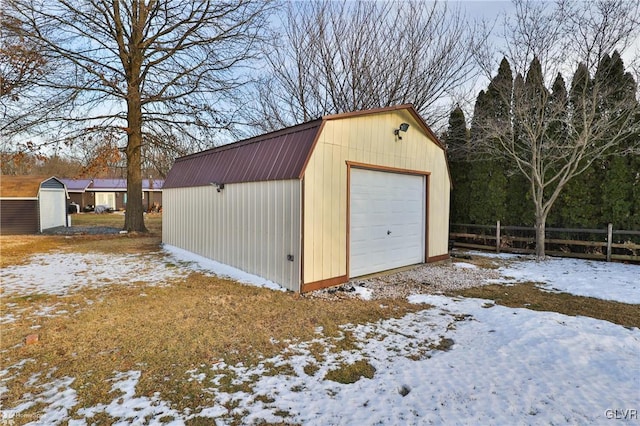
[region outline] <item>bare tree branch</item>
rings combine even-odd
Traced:
[[[616,47],[627,47],[638,33],[638,28],[632,25],[638,18],[638,5],[623,1],[613,2],[588,2],[585,6],[564,1],[557,4],[555,9],[549,11],[543,3],[518,1],[515,20],[508,25],[507,51],[516,70],[523,68],[520,62],[532,57],[525,80],[519,72],[513,83],[489,90],[494,101],[509,107],[510,120],[506,122],[500,117],[483,117],[476,121],[480,135],[474,139],[469,149],[486,157],[503,159],[529,181],[536,220],[537,236],[536,252],[539,258],[544,257],[544,234],[546,219],[553,205],[567,184],[586,170],[596,161],[610,155],[640,154],[640,112],[636,83],[629,73],[624,74],[622,60],[617,51],[611,56],[604,49]],[[571,89],[568,95],[561,75],[558,71],[552,90],[547,89],[548,71],[566,69],[569,55],[563,55],[561,49],[580,45],[584,48],[573,51],[582,59],[571,81]],[[567,12],[573,16],[558,29],[558,18],[567,18]],[[609,75],[617,71],[616,79],[612,81]]]
[[[14,139],[17,143],[36,134],[51,135],[38,144],[67,142],[100,129],[127,137],[123,150],[126,156],[129,200],[125,218],[125,229],[143,231],[141,172],[146,143],[161,147],[160,139],[168,136],[167,143],[180,140],[182,145],[176,151],[185,152],[186,143],[200,144],[203,139],[211,144],[217,133],[231,127],[238,90],[253,79],[247,69],[261,54],[260,44],[264,39],[268,16],[272,8],[270,1],[237,0],[233,2],[160,0],[89,0],[82,2],[67,0],[5,0],[5,13],[21,27],[20,36],[39,52],[47,63],[55,63],[56,67],[31,79],[21,96],[20,102],[7,110],[0,123],[0,134]]]
[[[283,31],[277,45],[267,56],[270,73],[258,88],[258,106],[251,111],[251,121],[262,130],[268,130],[312,119],[322,115],[411,102],[429,122],[436,123],[445,119],[448,107],[442,109],[439,102],[478,76],[472,52],[486,41],[487,33],[483,28],[468,21],[460,10],[446,3],[404,2],[347,2],[321,1],[317,2],[291,2],[283,19]]]

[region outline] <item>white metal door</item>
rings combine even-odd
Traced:
[[[349,277],[355,277],[408,265],[424,262],[425,216],[425,176],[419,176],[352,168],[350,180],[350,250]]]
[[[116,207],[115,193],[111,192],[96,192],[95,195],[95,200],[96,206],[101,205],[109,206],[113,209],[117,208]]]
[[[66,199],[64,190],[50,189],[41,188],[39,193],[40,213],[40,229],[41,231],[49,228],[66,225]]]

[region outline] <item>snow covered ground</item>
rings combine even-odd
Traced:
[[[640,413],[640,330],[590,318],[498,306],[480,299],[457,299],[436,295],[413,295],[408,299],[413,303],[426,303],[435,306],[400,318],[361,325],[345,325],[343,330],[354,334],[359,350],[337,352],[331,350],[333,340],[325,336],[319,328],[315,341],[291,344],[283,353],[256,366],[213,364],[184,372],[185,379],[201,382],[203,391],[215,395],[215,405],[179,412],[158,394],[149,397],[136,395],[135,389],[142,372],[138,370],[113,372],[113,401],[79,409],[83,419],[68,421],[68,411],[78,404],[72,377],[52,381],[18,407],[2,407],[2,419],[20,419],[23,411],[38,403],[43,407],[42,415],[21,418],[35,424],[57,424],[69,421],[70,426],[90,424],[92,416],[104,412],[126,424],[182,424],[195,417],[204,417],[223,425],[236,413],[246,425],[263,420],[319,425],[332,424],[347,425],[498,424],[638,424]],[[544,287],[579,294],[601,290],[594,296],[640,304],[638,277],[640,267],[556,258],[541,264],[509,256],[509,264],[500,270],[506,277],[545,282]],[[10,295],[49,287],[47,276],[28,271],[47,267],[47,259],[40,260],[21,270],[11,269],[10,273],[23,278],[7,283],[2,270],[2,284]],[[362,378],[353,384],[341,384],[324,378],[327,372],[357,360],[367,360],[376,370],[372,379]],[[189,272],[192,268],[217,267],[205,260],[185,256],[169,247],[168,257],[176,263],[173,267],[160,255],[157,260],[172,270],[172,274],[154,276],[158,282]],[[253,392],[225,393],[219,385],[222,374],[234,373],[236,383],[248,383]],[[0,374],[0,402],[4,381],[20,373],[20,365],[2,367]],[[296,374],[266,375],[269,364],[288,367]],[[320,343],[325,348],[321,363],[311,354],[312,343]],[[224,405],[232,400],[238,405],[230,413]],[[78,287],[69,284],[64,290],[52,285],[56,291],[72,291]],[[309,364],[316,364],[317,371],[303,369]],[[246,283],[256,279],[245,275],[241,277]]]
[[[490,257],[509,261],[507,266],[503,266],[498,269],[505,278],[495,281],[504,283],[532,281],[542,283],[541,287],[553,291],[559,291],[577,295],[634,304],[640,304],[640,265],[585,260],[579,259],[550,257],[543,261],[537,263],[531,255],[526,257],[510,254],[496,254],[481,252],[469,252],[474,256]]]
[[[131,254],[125,255],[97,253],[56,253],[40,254],[33,256],[28,264],[10,266],[1,269],[0,276],[4,296],[16,296],[32,294],[41,294],[62,295],[77,291],[83,288],[97,288],[107,285],[128,285],[138,282],[143,282],[152,285],[163,285],[175,279],[183,277],[194,271],[230,278],[246,284],[283,290],[280,286],[270,281],[166,244],[162,253],[141,255]]]

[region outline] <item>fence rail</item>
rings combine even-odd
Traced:
[[[626,230],[614,230],[613,225],[609,224],[606,229],[552,228],[546,228],[545,242],[546,248],[546,254],[550,255],[612,261],[612,260],[623,261],[640,262],[640,231]],[[451,224],[450,238],[454,247],[467,248],[500,252],[525,253],[526,254],[535,253],[535,227],[501,225],[499,221],[494,225],[458,224]]]

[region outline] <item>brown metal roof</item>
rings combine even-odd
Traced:
[[[178,158],[175,162],[166,179],[163,188],[170,188],[207,185],[214,183],[233,183],[272,180],[298,179],[309,155],[322,124],[322,120],[313,121],[205,151]]]
[[[411,104],[402,105],[326,116],[319,119],[263,135],[182,157],[176,160],[165,181],[164,188],[200,186],[216,183],[232,183],[273,180],[300,179],[315,143],[325,121],[364,115],[376,114],[399,110],[407,110],[437,145],[444,150],[443,145]]]
[[[57,179],[52,177],[34,176],[12,176],[2,175],[0,178],[0,197],[7,198],[37,198],[42,183],[51,179]]]

